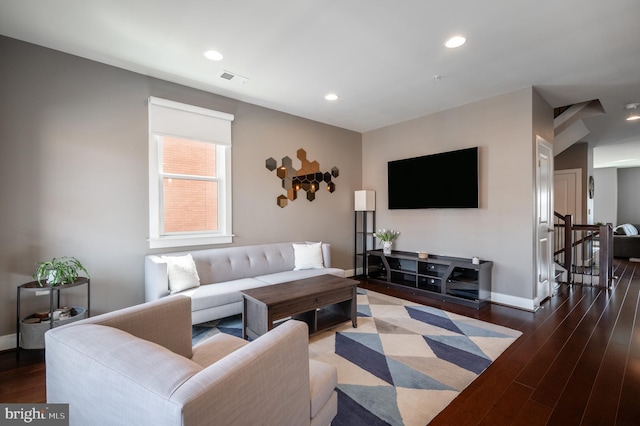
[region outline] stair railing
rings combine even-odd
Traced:
[[[566,270],[566,283],[573,284],[593,285],[607,288],[611,286],[613,278],[613,227],[611,223],[600,225],[591,225],[573,224],[573,215],[562,215],[555,212],[554,227],[555,231],[554,246],[554,261]]]

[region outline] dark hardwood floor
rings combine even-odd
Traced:
[[[383,292],[522,331],[523,335],[513,344],[442,412],[430,424],[435,425],[629,425],[640,425],[640,335],[638,310],[640,293],[640,264],[616,259],[615,275],[619,277],[611,290],[589,287],[561,285],[556,294],[544,303],[538,312],[533,313],[493,304],[478,310],[405,293],[372,283],[362,283],[362,287]],[[13,351],[0,353],[0,402],[45,402],[44,351],[22,351],[18,362]]]
[[[15,351],[8,351],[0,352],[0,403],[41,403],[46,402],[45,381],[44,350],[22,350],[18,360]]]

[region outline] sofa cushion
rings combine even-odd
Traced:
[[[244,278],[220,283],[202,285],[196,288],[187,290],[180,293],[191,297],[192,301],[192,311],[196,311],[209,308],[215,306],[220,306],[243,301],[241,291],[244,290],[269,285],[266,282],[252,278]]]
[[[162,256],[162,259],[167,262],[168,270],[170,292],[173,294],[187,289],[197,287],[200,285],[200,281],[194,260],[190,254],[179,256]]]
[[[294,255],[295,263],[294,270],[319,269],[324,267],[323,260],[323,256],[321,247],[322,243],[318,242],[319,243],[300,243],[302,244],[293,243]]]
[[[275,243],[262,245],[229,247],[222,249],[195,250],[191,252],[197,268],[202,284],[227,282],[233,280],[245,278],[251,278],[257,275],[265,275],[270,273],[294,270],[294,255],[291,243]]]
[[[333,420],[337,415],[337,410],[338,404],[337,397],[337,393],[338,392],[334,391],[326,405],[320,409],[317,413],[311,420],[310,426],[320,426],[331,425]]]
[[[259,280],[267,284],[277,284],[297,280],[328,274],[344,277],[344,270],[337,268],[323,268],[321,269],[313,269],[294,271],[289,271],[259,276],[255,277],[256,280]]]
[[[310,380],[311,418],[315,417],[322,407],[324,407],[332,395],[334,390],[337,385],[337,370],[335,366],[319,361],[310,358],[309,363]]]
[[[205,368],[211,365],[249,343],[249,341],[221,332],[208,338],[194,346],[193,353],[192,361]]]

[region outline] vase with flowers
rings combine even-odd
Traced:
[[[400,235],[400,232],[392,229],[388,230],[384,229],[380,229],[373,235],[382,243],[383,249],[383,254],[391,254],[392,246],[393,241]]]

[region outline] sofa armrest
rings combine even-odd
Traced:
[[[161,346],[139,338],[115,328],[93,324],[86,324],[82,326],[55,328],[46,334],[46,378],[47,402],[52,403],[68,403],[72,424],[132,424],[175,425],[181,421],[181,408],[167,402],[173,392],[202,369],[199,365]]]
[[[213,419],[216,424],[235,425],[255,424],[284,425],[308,425],[311,419],[308,338],[308,326],[301,321],[291,320],[286,322],[196,374],[174,392],[171,401],[183,406],[184,424],[195,425],[210,425]],[[247,405],[249,400],[256,403]]]
[[[117,311],[87,318],[58,328],[74,327],[86,324],[94,324],[103,325],[119,329],[139,338],[158,344],[178,354],[190,359],[192,355],[191,299],[186,296],[175,295],[167,298],[122,309]]]
[[[145,258],[145,301],[147,302],[159,299],[170,294],[169,286],[168,269],[167,263],[160,256],[154,255],[147,255]]]

